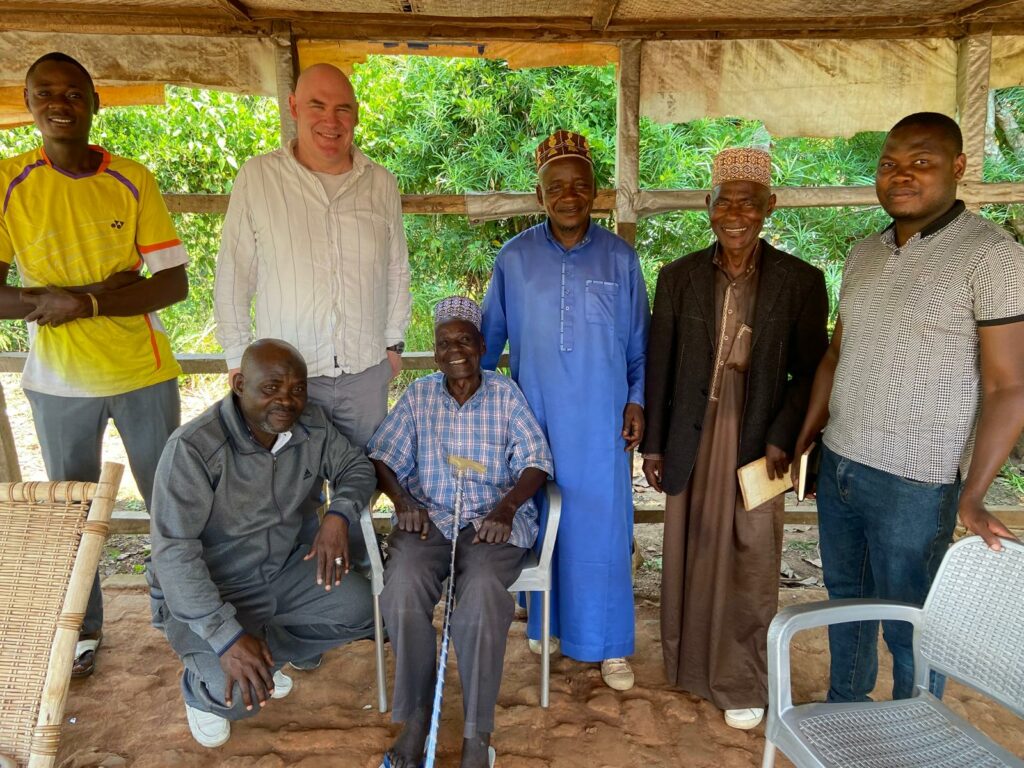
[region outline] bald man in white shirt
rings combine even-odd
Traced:
[[[234,184],[222,234],[215,288],[216,335],[232,372],[238,368],[244,348],[256,338],[277,337],[294,344],[307,362],[309,400],[326,408],[339,432],[363,449],[386,414],[388,382],[399,372],[411,305],[408,259],[397,180],[389,171],[368,159],[354,144],[354,130],[358,122],[358,102],[349,79],[333,65],[317,64],[303,71],[288,104],[297,127],[297,138],[278,150],[251,159],[243,165]],[[356,567],[363,558],[356,528],[350,533]],[[309,519],[302,540],[316,535],[316,521]],[[251,320],[255,303],[255,334]]]

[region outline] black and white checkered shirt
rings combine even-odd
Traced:
[[[980,392],[978,326],[1024,321],[1024,249],[997,226],[972,213],[959,200],[948,213],[897,248],[893,226],[856,244],[846,262],[840,298],[843,338],[830,401],[830,418],[823,437],[829,449],[850,459],[899,476],[926,483],[950,483],[956,479],[958,468],[964,476],[970,461]]]

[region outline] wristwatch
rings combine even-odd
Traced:
[[[405,345],[405,341],[400,341],[393,345],[386,347],[387,351],[395,352],[400,355],[404,353]]]

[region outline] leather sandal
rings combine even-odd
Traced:
[[[95,665],[96,652],[102,640],[102,630],[88,635],[80,634],[79,639],[76,645],[74,661],[71,674],[71,678],[82,678],[90,676],[95,670]]]

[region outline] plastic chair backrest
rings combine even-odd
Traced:
[[[969,537],[958,542],[949,549],[941,565],[924,606],[924,618],[918,642],[918,653],[936,671],[949,675],[971,686],[1004,705],[1019,716],[1024,716],[1024,639],[1020,636],[1024,628],[1024,544],[1003,540],[1003,552],[991,551],[980,537]]]
[[[553,481],[548,481],[546,487],[548,506],[548,512],[545,530],[538,563],[538,567],[545,571],[549,569],[557,536],[561,513],[562,501],[560,490]]]

